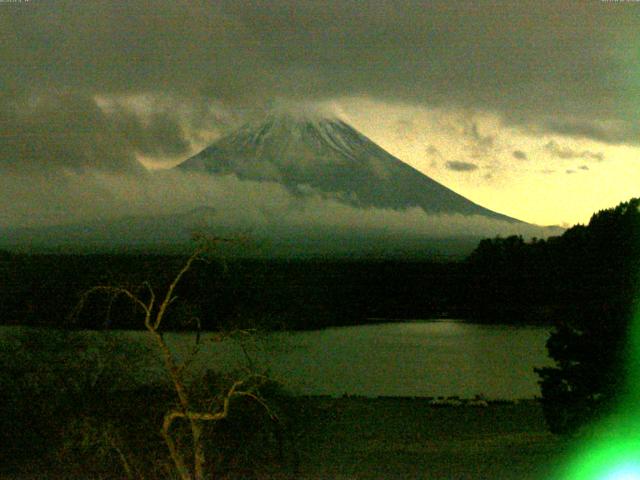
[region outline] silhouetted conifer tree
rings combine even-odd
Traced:
[[[558,433],[570,433],[606,412],[609,406],[624,393],[627,386],[625,355],[640,271],[640,199],[633,199],[612,209],[601,211],[593,215],[587,227],[580,226],[570,229],[552,246],[551,259],[562,267],[558,280],[568,287],[566,300],[557,316],[555,329],[548,340],[547,349],[556,366],[538,369],[546,418],[551,430]]]

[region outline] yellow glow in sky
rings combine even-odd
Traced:
[[[473,201],[491,209],[525,221],[542,225],[571,225],[577,223],[586,223],[595,211],[611,207],[640,194],[640,147],[613,146],[591,140],[528,132],[504,124],[500,118],[492,114],[472,111],[418,107],[400,104],[392,105],[365,99],[341,101],[341,110],[353,125],[391,153],[423,173]]]
[[[534,127],[528,128],[509,125],[497,114],[462,108],[439,108],[378,101],[367,98],[343,98],[322,106],[332,110],[379,145],[401,160],[460,194],[485,207],[521,220],[540,225],[569,225],[588,222],[591,215],[598,210],[609,208],[640,194],[640,147],[610,145],[588,139],[567,137],[539,131]],[[211,144],[223,132],[203,129],[191,134],[191,152],[183,158],[137,157],[149,169],[172,167]],[[153,113],[153,98],[123,99],[138,114]],[[103,109],[109,107],[108,100],[101,100]]]

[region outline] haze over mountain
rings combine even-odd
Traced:
[[[307,256],[311,255],[370,256],[463,255],[470,252],[481,238],[515,234],[545,237],[560,231],[528,224],[484,208],[458,194],[397,159],[338,117],[310,112],[275,111],[260,121],[247,123],[172,169],[160,171],[119,173],[88,170],[49,173],[39,189],[33,189],[33,177],[0,177],[0,191],[24,198],[23,202],[5,202],[9,206],[0,221],[3,232],[0,247],[67,247],[88,249],[135,248],[173,249],[188,246],[192,232],[232,235],[242,234],[252,239],[258,247],[249,253],[270,256]]]

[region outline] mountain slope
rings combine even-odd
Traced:
[[[418,206],[428,213],[476,215],[513,222],[517,220],[481,207],[414,169],[387,152],[343,121],[336,118],[309,118],[280,113],[270,115],[261,123],[247,124],[235,132],[221,139],[176,167],[180,170],[206,172],[217,174],[234,174],[243,179],[262,181],[276,181],[295,193],[301,193],[310,188],[338,198],[342,201],[356,206],[401,209]]]
[[[69,213],[56,224],[25,226],[0,225],[0,248],[59,250],[143,250],[176,251],[190,248],[190,237],[193,232],[232,236],[240,234],[251,239],[251,245],[238,247],[237,255],[275,257],[418,258],[469,254],[481,238],[518,234],[528,237],[545,238],[559,233],[557,229],[539,227],[516,220],[479,206],[400,161],[344,122],[336,118],[300,116],[271,114],[263,122],[247,124],[171,170],[151,173],[143,177],[121,178],[89,177],[86,195],[84,183],[68,188],[67,197],[53,198],[45,212],[58,211]],[[80,192],[88,200],[74,209],[79,197]]]

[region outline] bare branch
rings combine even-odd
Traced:
[[[168,412],[164,418],[161,434],[168,448],[170,456],[181,480],[191,480],[192,477],[183,457],[179,451],[170,433],[170,429],[173,421],[180,416],[174,415],[181,412]]]
[[[194,345],[182,363],[178,368],[180,374],[191,364],[200,350],[201,328],[201,322],[199,317],[192,317],[191,321],[195,321],[197,326],[196,337]]]
[[[176,287],[184,275],[190,270],[193,263],[195,261],[203,254],[203,248],[197,248],[192,254],[178,273],[168,288],[163,301],[161,302],[154,324],[154,330],[159,328],[166,310],[172,301],[173,297],[173,293]]]
[[[191,420],[210,421],[220,421],[228,416],[231,399],[235,397],[248,397],[260,404],[265,410],[272,420],[279,420],[278,416],[274,413],[262,398],[253,392],[237,389],[246,381],[236,381],[232,386],[225,396],[223,400],[222,410],[215,412],[198,412],[189,410],[184,412],[176,410],[169,412],[165,417],[165,426],[167,432],[175,420],[179,418],[186,418]]]
[[[101,293],[112,294],[111,302],[119,295],[123,295],[130,299],[135,304],[139,306],[145,312],[145,316],[151,315],[149,306],[142,301],[139,297],[126,288],[106,285],[99,285],[93,287],[82,294],[78,302],[70,315],[70,319],[75,320],[79,316],[90,296],[97,293]]]
[[[218,421],[228,417],[231,400],[236,397],[246,397],[256,402],[263,407],[271,419],[278,420],[277,416],[260,396],[257,389],[266,377],[252,373],[254,364],[242,338],[251,335],[252,330],[237,330],[232,333],[240,336],[240,344],[250,368],[250,374],[244,379],[236,380],[226,392],[217,397],[217,410],[194,411],[187,387],[183,378],[183,372],[191,363],[200,347],[201,339],[201,323],[199,317],[193,317],[197,326],[195,343],[190,353],[184,361],[180,363],[164,339],[160,328],[169,307],[178,299],[175,290],[195,261],[206,260],[205,255],[211,252],[217,244],[227,242],[237,242],[237,239],[199,235],[196,239],[198,246],[188,258],[159,299],[149,281],[141,284],[148,292],[148,296],[140,289],[135,293],[127,288],[102,285],[93,287],[82,295],[73,313],[76,317],[84,306],[89,296],[99,292],[112,295],[107,314],[110,315],[111,305],[117,296],[123,295],[143,310],[145,317],[144,324],[150,335],[154,338],[164,362],[164,365],[178,399],[178,406],[165,414],[162,424],[161,433],[174,466],[181,480],[204,480],[205,451],[202,439],[203,431],[203,422]],[[193,457],[186,460],[175,441],[171,431],[174,422],[180,419],[186,421],[190,427],[193,444]],[[132,471],[121,451],[118,450],[127,476],[131,476]],[[215,338],[219,340],[231,335],[221,331]]]
[[[149,281],[144,281],[142,286],[146,286],[148,290],[150,295],[150,299],[148,304],[149,308],[149,310],[152,310],[154,306],[156,298],[155,293]]]
[[[128,479],[133,479],[134,477],[133,470],[122,450],[119,447],[116,441],[113,437],[109,431],[105,431],[103,436],[107,443],[114,449],[118,456],[118,457]]]
[[[248,397],[252,399],[261,405],[265,410],[271,419],[275,421],[279,421],[279,418],[262,398],[255,394],[251,392],[246,392],[242,391],[240,392],[236,392],[236,396],[244,396]]]

